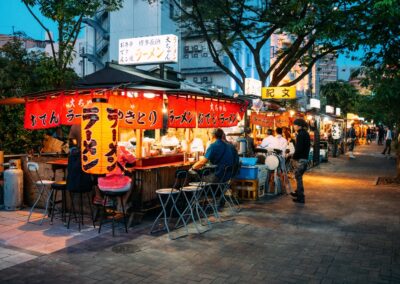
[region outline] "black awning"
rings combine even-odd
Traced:
[[[170,88],[174,89],[180,87],[180,83],[169,80],[164,80],[153,76],[151,73],[131,67],[123,66],[115,64],[109,63],[106,66],[106,67],[79,80],[75,82],[74,86],[80,88],[90,88],[99,87],[110,88],[123,86],[126,87],[134,87],[138,85],[144,85],[158,87]]]

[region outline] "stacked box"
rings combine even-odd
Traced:
[[[266,165],[245,166],[244,166],[242,165],[238,175],[237,174],[236,179],[241,180],[254,180],[265,179],[267,175],[268,170]]]
[[[235,180],[232,185],[232,189],[235,193],[239,199],[246,200],[257,200],[257,199],[265,194],[265,183],[259,184],[258,180]]]

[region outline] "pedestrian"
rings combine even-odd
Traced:
[[[246,142],[246,152],[245,156],[248,157],[254,157],[255,152],[255,148],[254,139],[250,136],[251,132],[252,132],[250,127],[245,127],[244,131]]]
[[[295,192],[289,193],[294,197],[293,202],[300,203],[305,203],[305,199],[303,181],[303,175],[307,168],[308,160],[310,149],[310,137],[307,131],[307,123],[302,119],[297,119],[293,122],[294,128],[297,133],[295,147],[295,151],[292,158],[292,164],[296,181],[297,186]]]
[[[384,129],[382,125],[379,125],[378,128],[378,145],[383,145],[384,135]]]
[[[386,132],[385,137],[385,147],[382,153],[384,155],[386,154],[386,150],[389,158],[390,155],[391,149],[392,136],[392,132],[391,129],[387,126],[385,128]]]
[[[348,133],[348,137],[347,139],[349,146],[349,156],[351,159],[355,159],[355,157],[353,153],[357,136],[356,137],[356,132],[354,127],[354,123],[352,123]]]
[[[367,144],[368,144],[372,143],[372,131],[370,127],[368,127],[366,133],[367,131]]]

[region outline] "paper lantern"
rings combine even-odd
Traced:
[[[117,165],[117,159],[118,115],[118,110],[113,108],[110,104],[107,103],[107,99],[103,98],[93,98],[91,104],[83,108],[81,128],[82,132],[82,139],[81,146],[82,152],[81,156],[82,162],[82,170],[87,173],[94,174],[105,174],[111,172]]]

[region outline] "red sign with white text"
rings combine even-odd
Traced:
[[[168,127],[177,128],[196,128],[196,99],[189,98],[170,96],[168,99]]]
[[[26,102],[24,122],[24,127],[27,129],[45,129],[60,126],[61,124],[60,118],[61,106],[61,97],[56,97],[54,98],[49,98],[42,100],[38,100],[30,101]]]

